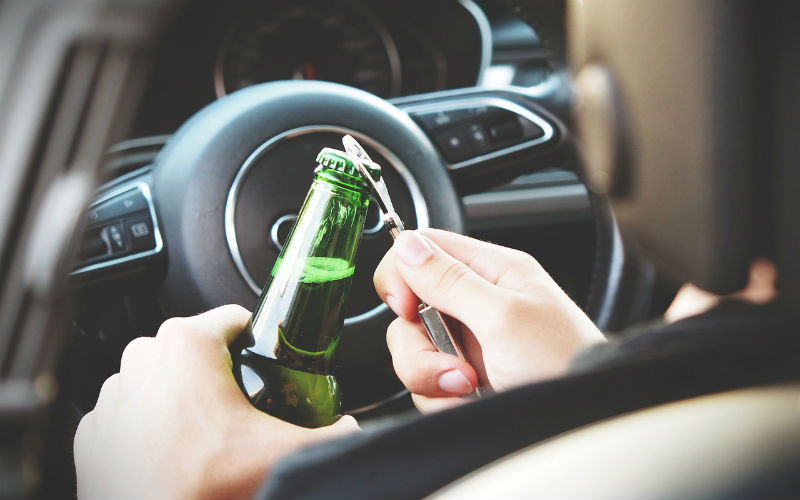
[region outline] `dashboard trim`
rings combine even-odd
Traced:
[[[463,6],[474,19],[478,28],[481,41],[481,55],[478,76],[476,79],[476,86],[482,86],[486,72],[491,63],[493,48],[493,42],[491,25],[484,11],[472,0],[459,0],[459,4]]]
[[[591,220],[592,212],[587,190],[583,184],[577,182],[573,184],[532,187],[485,192],[467,195],[463,199],[466,215],[471,229],[514,227],[520,225],[519,221],[520,217],[536,223],[553,222],[562,222],[568,220]]]

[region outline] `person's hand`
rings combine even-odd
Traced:
[[[419,409],[427,411],[461,402],[463,398],[454,398],[473,391],[477,383],[497,391],[563,374],[574,354],[588,344],[604,341],[604,337],[591,321],[530,255],[442,230],[403,231],[375,271],[374,281],[377,293],[399,317],[388,327],[387,340],[396,373],[412,395]],[[438,352],[418,319],[418,304],[420,299],[456,320],[450,322],[461,342],[469,362]]]
[[[344,434],[358,428],[353,417],[344,417],[330,427],[307,430],[262,413],[251,406],[235,382],[228,345],[245,326],[250,313],[238,306],[224,306],[194,317],[170,319],[163,324],[155,338],[143,337],[132,341],[123,352],[120,372],[105,381],[95,408],[82,419],[75,435],[74,450],[79,498],[249,498],[278,458],[307,444]]]

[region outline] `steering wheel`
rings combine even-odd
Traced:
[[[507,90],[467,89],[408,97],[390,103],[364,91],[338,84],[312,81],[291,81],[260,84],[237,91],[207,106],[187,121],[162,149],[150,172],[125,178],[94,204],[89,214],[102,228],[100,236],[113,243],[115,220],[122,220],[120,231],[131,236],[136,253],[83,266],[75,272],[92,277],[127,271],[134,266],[162,266],[165,274],[157,295],[165,316],[190,315],[230,302],[253,308],[312,179],[315,155],[324,147],[340,148],[343,134],[354,135],[381,166],[398,212],[409,228],[436,227],[463,233],[465,226],[460,194],[498,184],[539,166],[576,162],[564,123],[525,94]],[[334,369],[343,388],[346,408],[351,412],[366,409],[404,393],[393,371],[385,340],[385,329],[395,316],[381,303],[372,286],[372,272],[391,244],[373,203],[360,246],[344,330]],[[606,218],[598,217],[598,256],[587,310],[597,319],[607,322],[617,292],[614,250],[613,227]],[[138,248],[136,234],[142,234]]]

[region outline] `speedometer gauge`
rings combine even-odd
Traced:
[[[307,2],[267,2],[272,8],[263,7],[247,13],[231,31],[220,53],[215,70],[215,88],[218,97],[248,86],[266,81],[294,79],[323,80],[347,84],[384,97],[396,96],[400,89],[400,66],[398,52],[387,30],[379,21],[349,2],[311,1]]]

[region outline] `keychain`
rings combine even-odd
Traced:
[[[342,140],[345,150],[350,156],[354,164],[363,177],[380,208],[384,223],[388,228],[393,240],[405,229],[401,219],[394,209],[384,181],[382,177],[376,181],[364,164],[368,163],[373,170],[380,171],[380,166],[371,160],[367,153],[351,135],[345,135]],[[454,337],[441,312],[422,301],[419,306],[419,315],[432,342],[440,352],[457,356],[463,360],[467,361],[462,349],[458,342]],[[469,396],[480,397],[485,393],[483,389],[476,387],[475,392]]]

